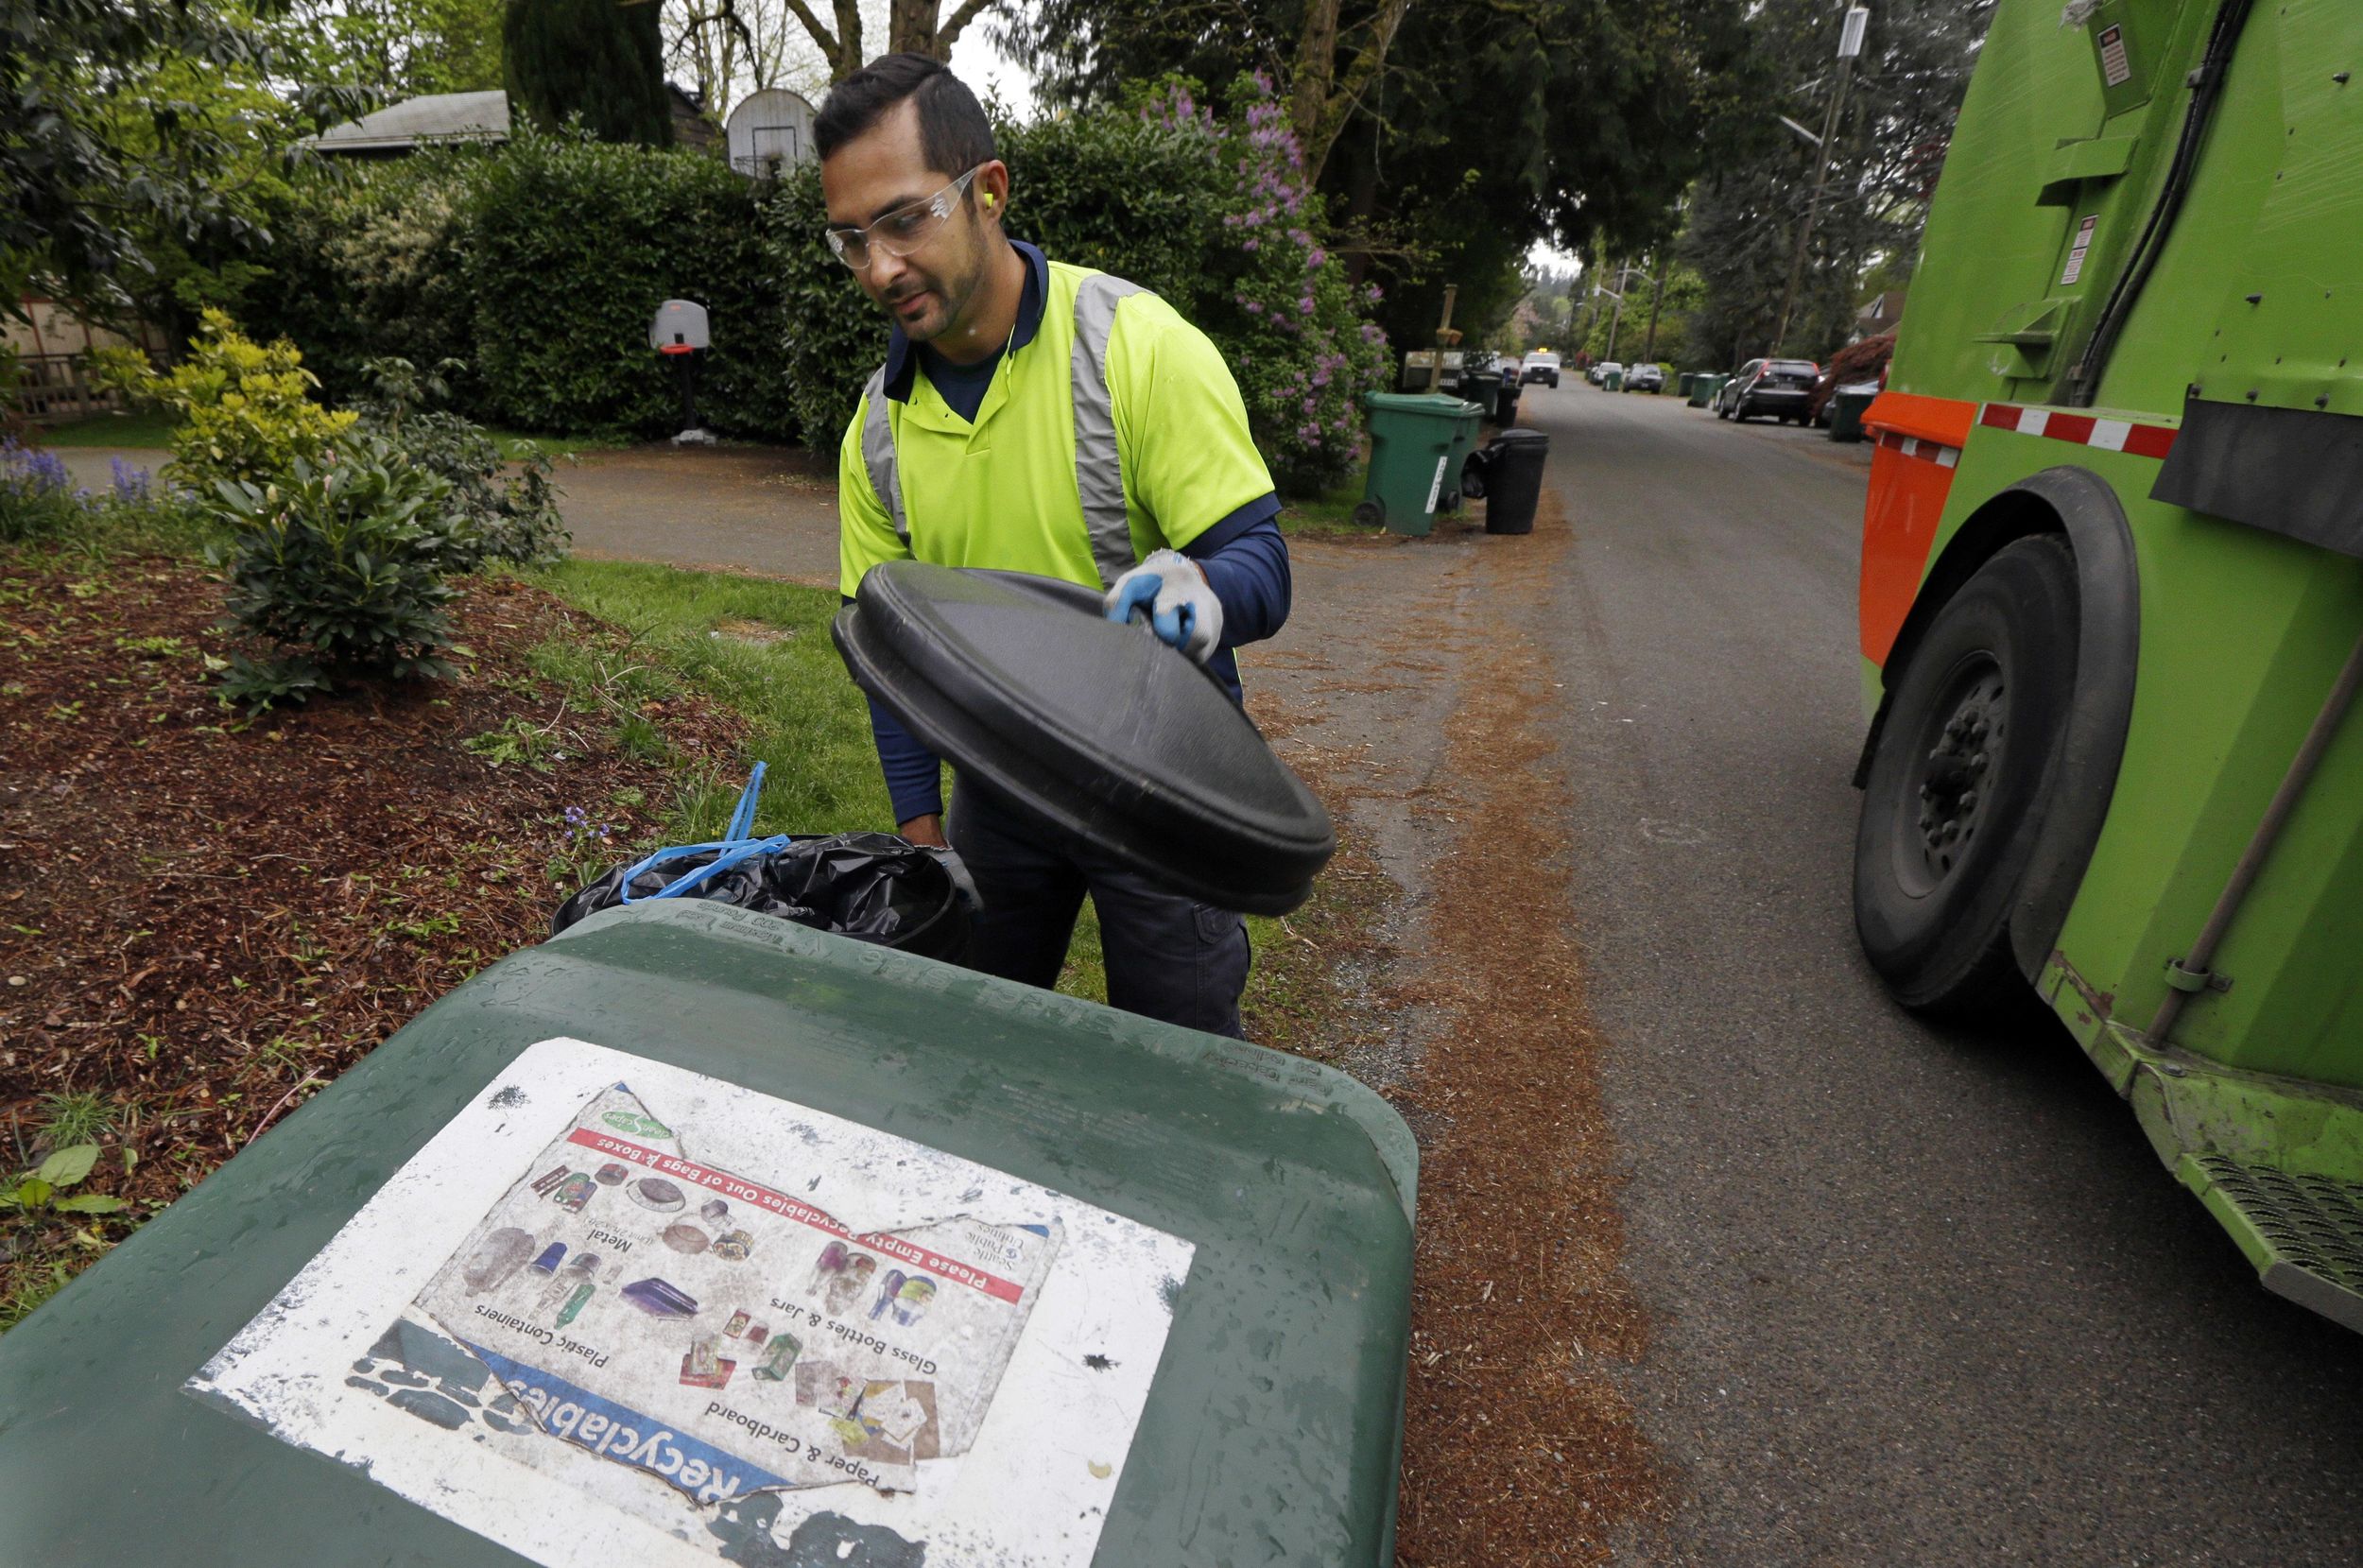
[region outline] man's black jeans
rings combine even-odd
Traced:
[[[1243,917],[1156,888],[1145,879],[977,787],[962,784],[953,802],[946,835],[976,884],[983,907],[975,924],[970,966],[981,972],[1045,989],[1054,985],[1065,957],[1082,896],[1088,891],[1097,911],[1110,1004],[1122,1010],[1232,1038],[1243,1038],[1238,1005],[1249,974],[1250,952]]]

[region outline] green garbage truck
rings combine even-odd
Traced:
[[[1916,1009],[1975,1008],[2031,985],[2132,1108],[2162,1159],[2237,1242],[2269,1288],[2355,1329],[2363,1325],[2363,729],[2350,709],[2363,663],[2363,291],[2353,238],[2363,225],[2363,9],[2338,1],[2000,0],[1936,192],[1889,387],[1865,420],[1876,440],[1863,537],[1858,623],[1868,714],[1853,893],[1863,948],[1894,996]]]

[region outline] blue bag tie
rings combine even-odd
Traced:
[[[785,848],[793,841],[790,836],[779,835],[758,839],[750,836],[768,765],[758,760],[730,817],[723,839],[704,843],[660,848],[629,869],[623,877],[618,898],[622,904],[681,896],[715,875],[744,861]],[[716,851],[715,860],[693,870],[653,893],[636,901],[630,890],[633,881],[646,871],[665,863],[704,853]]]

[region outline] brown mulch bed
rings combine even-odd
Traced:
[[[120,557],[103,562],[0,556],[0,1174],[24,1167],[63,1095],[95,1095],[112,1122],[107,1152],[85,1189],[132,1199],[136,1218],[186,1189],[467,974],[544,934],[549,912],[573,885],[569,863],[602,864],[653,833],[667,800],[667,767],[618,750],[612,719],[531,672],[526,656],[541,643],[616,646],[614,632],[534,586],[497,577],[472,580],[453,608],[456,631],[472,655],[451,680],[356,693],[246,721],[216,701],[206,665],[235,645],[220,630],[222,589],[183,560]],[[724,758],[739,733],[735,718],[684,696],[640,709],[677,752]],[[0,1237],[0,1301],[57,1248],[31,1249],[24,1229]],[[495,763],[465,744],[492,732],[517,737],[532,756]],[[612,832],[606,844],[569,838],[568,806]]]

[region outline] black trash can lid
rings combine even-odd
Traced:
[[[1508,427],[1501,430],[1487,443],[1489,448],[1511,445],[1537,444],[1547,446],[1549,438],[1545,431],[1526,427]]]
[[[854,681],[963,774],[1173,890],[1225,909],[1280,914],[1300,905],[1337,845],[1329,816],[1208,673],[1141,629],[1106,621],[1098,590],[1038,577],[896,561],[872,568],[831,629]]]

